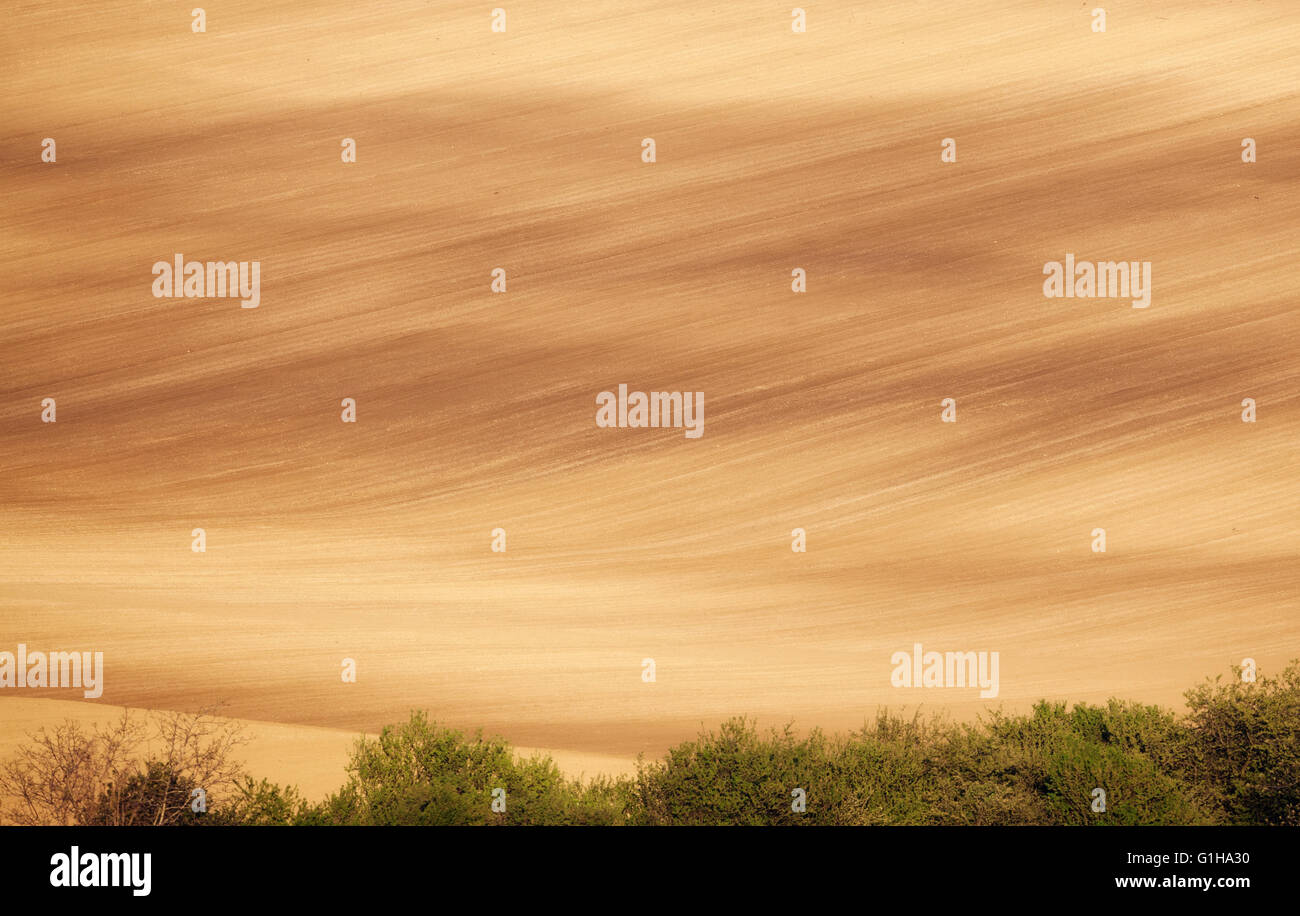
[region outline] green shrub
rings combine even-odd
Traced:
[[[639,824],[724,825],[796,824],[810,821],[791,810],[794,789],[805,788],[810,811],[817,808],[815,780],[824,775],[831,756],[830,744],[818,731],[803,740],[795,738],[790,728],[761,735],[751,721],[741,718],[724,721],[717,732],[703,732],[697,740],[672,747],[663,760],[650,763],[639,761],[632,817]]]
[[[202,822],[210,825],[237,826],[285,826],[299,823],[309,807],[295,787],[285,787],[272,783],[265,779],[257,780],[245,775],[235,788],[234,797],[223,800],[219,806],[212,809]]]
[[[1188,712],[1183,716],[1152,706],[1111,699],[1103,706],[1040,701],[1028,714],[992,713],[976,723],[958,723],[881,712],[861,729],[843,736],[797,735],[791,726],[761,732],[754,721],[737,717],[672,748],[658,761],[639,760],[635,778],[568,780],[548,756],[520,759],[506,741],[442,728],[419,712],[353,747],[345,784],[325,801],[309,806],[295,789],[239,775],[229,757],[236,735],[204,718],[165,713],[158,728],[180,752],[163,762],[141,756],[143,728],[126,717],[106,731],[85,732],[74,723],[34,736],[34,744],[0,769],[0,788],[13,797],[8,816],[22,823],[307,825],[1064,825],[1233,824],[1300,825],[1300,662],[1293,662],[1279,677],[1208,681],[1187,692]],[[191,793],[199,786],[218,789],[206,815],[191,812]],[[493,811],[493,789],[505,789],[505,811]],[[1093,811],[1095,789],[1105,791],[1105,811]],[[793,810],[797,790],[803,790],[805,810]]]
[[[500,738],[467,737],[460,732],[438,726],[416,711],[404,725],[385,727],[377,739],[361,738],[355,746],[348,767],[349,781],[340,792],[300,816],[300,823],[331,824],[439,826],[559,824],[610,824],[622,821],[622,799],[604,780],[587,787],[565,778],[548,757],[518,760],[509,744]],[[504,789],[505,811],[493,811],[494,789]]]
[[[1191,764],[1200,783],[1216,796],[1230,823],[1300,826],[1300,663],[1294,662],[1277,678],[1260,677],[1255,683],[1243,683],[1240,668],[1226,685],[1216,678],[1186,692],[1190,712],[1187,721],[1195,754]]]

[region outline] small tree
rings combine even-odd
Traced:
[[[223,826],[286,826],[305,822],[310,807],[295,787],[276,784],[266,779],[257,780],[250,776],[243,776],[236,787],[236,792],[232,795],[223,796],[221,805],[208,816],[198,821],[203,824]]]
[[[40,729],[14,758],[0,766],[0,796],[9,799],[3,817],[16,824],[70,826],[145,824],[161,826],[179,823],[191,816],[191,790],[201,787],[210,800],[232,790],[242,772],[232,753],[245,739],[239,726],[204,710],[196,714],[169,712],[138,714],[128,710],[110,724],[86,729],[72,719],[50,730]]]
[[[193,811],[190,806],[193,791],[199,787],[187,776],[170,769],[164,761],[150,760],[140,770],[127,774],[125,778],[107,787],[100,797],[90,823],[97,826],[140,826],[196,824],[204,815]]]

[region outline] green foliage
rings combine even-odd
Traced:
[[[211,825],[267,826],[284,826],[300,823],[310,807],[294,787],[283,787],[263,779],[259,781],[245,775],[235,788],[235,797],[209,812],[202,822]]]
[[[1016,823],[1053,824],[1196,824],[1214,820],[1204,804],[1205,793],[1188,781],[1178,762],[1185,759],[1187,740],[1173,716],[1158,709],[1111,700],[1105,708],[1081,704],[1068,711],[1065,704],[1040,702],[1028,716],[992,716],[986,727],[1001,769],[995,775],[1013,787],[1020,801]],[[1093,812],[1093,790],[1100,788],[1105,792],[1105,811]]]
[[[884,711],[857,732],[832,738],[817,730],[800,737],[791,726],[761,731],[751,719],[735,718],[669,749],[660,761],[639,761],[635,778],[582,783],[565,779],[548,758],[517,760],[505,742],[439,728],[420,714],[356,747],[345,788],[324,803],[299,814],[298,823],[421,824],[843,825],[1067,825],[1300,824],[1300,664],[1292,664],[1279,678],[1207,683],[1188,692],[1189,714],[1183,717],[1157,707],[1112,699],[1104,706],[1040,702],[1027,714],[992,713],[977,724],[907,718]],[[491,787],[507,788],[508,814],[490,812]],[[805,792],[806,810],[793,810],[797,788]],[[1105,810],[1093,811],[1097,788],[1105,791]]]
[[[793,736],[790,728],[761,735],[749,720],[737,719],[724,722],[717,733],[703,733],[698,740],[671,748],[663,762],[639,763],[635,794],[637,824],[721,825],[790,824],[802,822],[791,810],[793,788],[807,788],[811,779],[824,770],[830,755],[827,741],[818,731],[802,741]],[[817,804],[809,791],[811,806]]]
[[[848,736],[798,735],[791,726],[761,731],[751,719],[735,718],[669,749],[660,761],[639,761],[635,778],[570,780],[545,755],[521,759],[506,741],[439,727],[420,712],[353,747],[346,784],[320,804],[308,805],[296,790],[243,775],[206,815],[188,809],[197,769],[153,760],[134,767],[99,768],[116,773],[82,819],[99,824],[395,825],[1068,825],[1233,824],[1300,825],[1300,662],[1294,662],[1280,676],[1244,683],[1238,670],[1230,681],[1210,680],[1187,692],[1188,712],[1183,716],[1152,706],[1111,699],[1103,706],[1040,701],[1027,715],[995,712],[975,724],[904,717],[886,711]],[[39,778],[62,757],[51,752],[63,744],[50,738],[5,771],[11,784],[42,803],[57,795]],[[505,811],[493,811],[493,789],[505,789]],[[1105,792],[1105,810],[1093,810],[1096,788]],[[796,790],[803,790],[806,808],[795,811]]]
[[[1189,708],[1188,725],[1195,751],[1192,767],[1199,782],[1214,791],[1229,823],[1300,826],[1300,663],[1294,662],[1277,678],[1260,677],[1255,683],[1242,683],[1240,668],[1227,684],[1207,681],[1186,693]]]
[[[377,739],[359,739],[348,766],[349,780],[341,791],[299,817],[299,823],[324,824],[462,826],[474,825],[611,824],[623,820],[622,794],[604,780],[587,786],[565,779],[550,758],[517,759],[509,744],[499,738],[467,737],[460,732],[440,727],[416,711],[404,725],[385,727]],[[505,789],[505,811],[493,811],[493,789]]]
[[[1190,824],[1212,822],[1195,789],[1179,773],[1166,773],[1149,753],[1175,760],[1180,743],[1173,718],[1156,709],[1113,703],[1105,708],[1042,703],[1029,716],[994,715],[980,725],[965,725],[880,714],[875,722],[842,739],[828,739],[818,731],[799,739],[790,728],[761,734],[752,723],[738,718],[670,750],[663,761],[640,766],[636,782],[634,821],[647,824],[1004,825],[1067,824]],[[791,791],[798,786],[807,792],[807,811],[791,811]],[[1106,791],[1106,811],[1092,812],[1094,788]]]
[[[818,731],[799,739],[790,728],[760,733],[752,722],[738,718],[670,750],[662,761],[640,765],[630,812],[633,822],[650,824],[1001,825],[1070,824],[1196,824],[1215,820],[1203,794],[1175,764],[1188,757],[1189,737],[1172,715],[1161,710],[1113,701],[1105,707],[1040,703],[1030,715],[995,715],[973,726],[880,713],[875,722],[844,738],[828,739]],[[806,789],[807,811],[791,811],[791,790]],[[1106,792],[1106,811],[1092,812],[1095,788]]]

